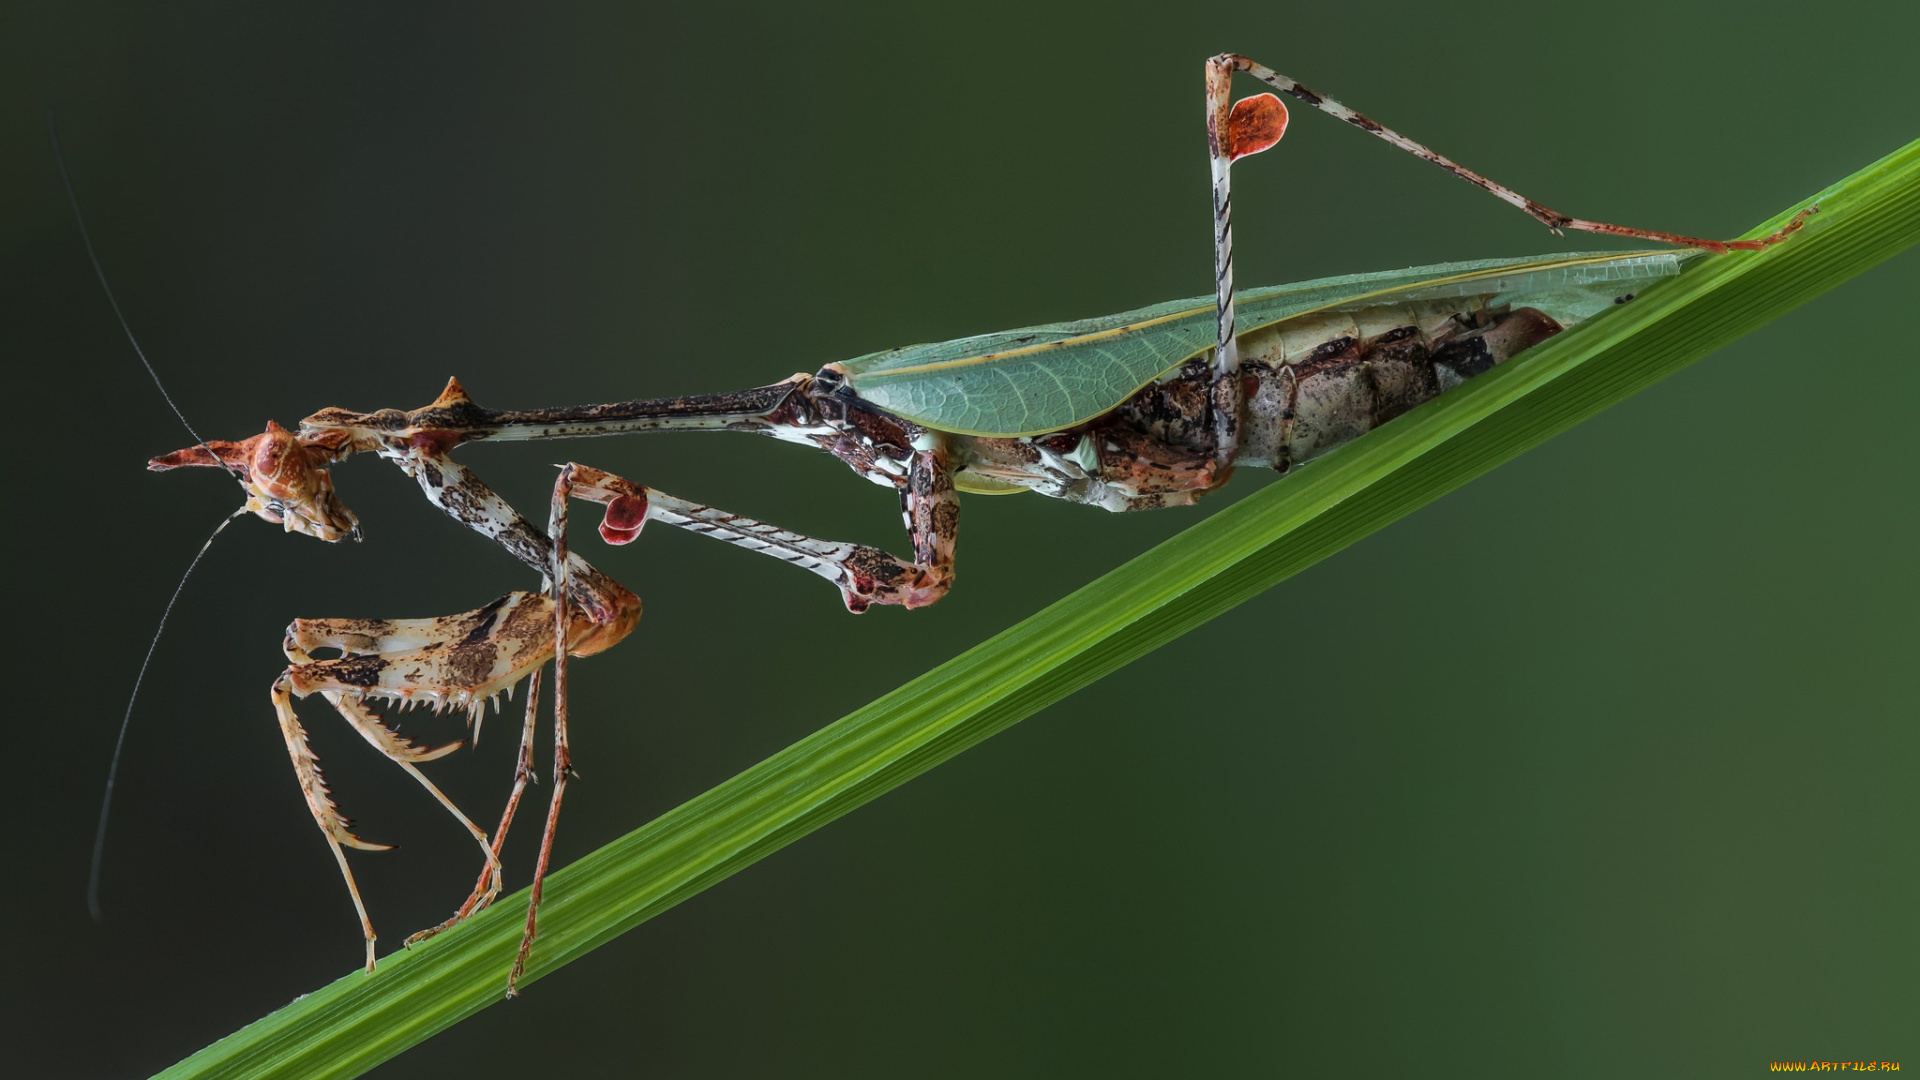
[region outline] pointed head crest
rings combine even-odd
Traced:
[[[336,457],[335,435],[326,432],[310,439],[270,421],[262,434],[240,441],[213,440],[151,459],[148,466],[153,472],[195,466],[226,468],[237,475],[249,496],[246,510],[291,532],[300,533],[330,542],[359,537],[357,517],[337,499],[327,468]]]

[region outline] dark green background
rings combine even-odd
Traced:
[[[446,614],[534,582],[520,566],[432,511],[392,468],[356,460],[336,474],[368,542],[333,548],[240,522],[186,590],[134,718],[99,927],[81,903],[96,800],[123,697],[176,574],[236,494],[214,474],[147,476],[142,460],[188,441],[133,361],[85,265],[39,126],[54,103],[97,241],[129,316],[184,409],[210,437],[240,437],[326,406],[419,406],[456,372],[482,403],[511,407],[738,388],[875,348],[1125,308],[1207,290],[1209,261],[1200,61],[1223,48],[1251,53],[1560,209],[1711,236],[1737,232],[1920,133],[1912,66],[1920,16],[1881,2],[1543,5],[1370,4],[814,6],[10,4],[0,20],[11,572],[6,1055],[14,1075],[142,1076],[354,967],[360,943],[343,890],[297,793],[265,696],[291,616]],[[1155,1076],[1272,1073],[1749,1076],[1775,1058],[1920,1060],[1915,787],[1914,255],[1908,254],[810,838],[387,1066],[379,1076]],[[626,646],[577,670],[576,759],[561,858],[613,838],[1192,523],[1199,510],[1123,517],[1022,497],[967,502],[958,591],[932,610],[848,616],[820,581],[663,527],[629,550],[582,549],[645,596],[649,615]],[[1584,247],[1325,117],[1300,115],[1285,145],[1236,173],[1243,284],[1436,261]],[[894,501],[822,455],[743,437],[695,436],[470,449],[464,457],[524,508],[542,506],[554,461],[576,457],[670,491],[817,533],[903,548]],[[475,871],[470,842],[314,702],[304,711],[344,808],[403,853],[354,861],[387,944],[449,912]],[[510,771],[514,720],[492,720],[481,746],[432,770],[480,818],[496,814]],[[512,848],[514,885],[525,882],[531,829]],[[1268,480],[1243,475],[1215,507]]]

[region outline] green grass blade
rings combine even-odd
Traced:
[[[1567,334],[1238,503],[1010,629],[553,875],[529,983],[805,834],[962,751],[1850,277],[1920,241],[1920,142],[1913,143],[1819,194],[1820,213],[1793,241],[1759,254],[1708,259],[1626,307]],[[213,1044],[162,1075],[182,1077],[347,1077],[360,1073],[499,999],[525,911],[520,893],[412,953],[389,957],[371,978],[356,972]]]

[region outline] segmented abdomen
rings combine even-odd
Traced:
[[[1561,324],[1534,307],[1492,308],[1481,298],[1452,298],[1318,313],[1239,335],[1244,401],[1235,464],[1285,470],[1325,453],[1562,331]],[[1119,511],[1186,505],[1227,478],[1217,463],[1210,412],[1210,351],[1142,389],[1111,412],[1083,426],[1029,438],[968,438],[957,456],[964,470],[956,482],[967,491],[1036,490],[1053,497]]]
[[[1240,351],[1247,398],[1237,463],[1285,470],[1331,450],[1561,331],[1561,324],[1534,308],[1503,310],[1453,299],[1316,314],[1240,336]]]

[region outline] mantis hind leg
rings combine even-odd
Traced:
[[[1473,171],[1342,104],[1242,55],[1224,54],[1208,61],[1210,86],[1218,72],[1244,71],[1291,98],[1358,128],[1443,169],[1534,217],[1557,233],[1567,229],[1698,248],[1721,255],[1731,250],[1759,250],[1780,242],[1798,230],[1817,207],[1809,206],[1798,213],[1784,227],[1763,238],[1723,241],[1580,219],[1551,209]],[[1285,123],[1282,110],[1281,130]]]
[[[1232,73],[1243,71],[1292,98],[1354,126],[1443,169],[1529,214],[1557,233],[1568,229],[1699,248],[1721,255],[1731,250],[1759,250],[1780,242],[1798,230],[1817,206],[1806,207],[1775,233],[1756,239],[1723,241],[1580,219],[1551,209],[1461,165],[1338,102],[1244,56],[1225,53],[1206,61],[1206,125],[1211,166],[1218,327],[1212,366],[1211,402],[1217,467],[1230,466],[1238,449],[1238,426],[1244,394],[1240,377],[1235,323],[1230,173],[1233,160],[1267,150],[1278,142],[1288,127],[1287,110],[1272,93],[1231,102]]]
[[[1206,68],[1206,125],[1210,160],[1216,288],[1217,334],[1212,360],[1209,406],[1212,411],[1215,467],[1223,470],[1231,465],[1237,453],[1243,391],[1241,386],[1235,321],[1231,190],[1231,163],[1235,158],[1262,151],[1277,142],[1285,130],[1286,112],[1270,94],[1243,102],[1242,118],[1260,114],[1265,121],[1260,132],[1236,139],[1235,109],[1231,103],[1231,77],[1235,68],[1228,55],[1209,59]]]

